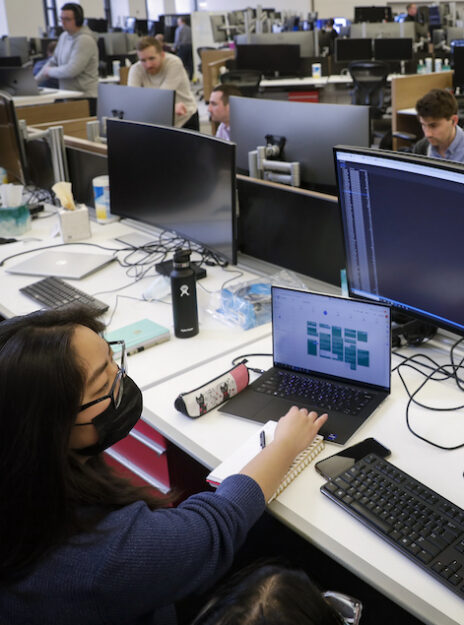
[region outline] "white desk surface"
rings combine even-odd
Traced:
[[[270,507],[271,512],[284,523],[424,622],[433,625],[462,625],[464,621],[464,602],[383,540],[319,492],[324,480],[310,465]],[[144,418],[177,445],[206,466],[212,468],[229,455],[249,436],[260,428],[259,424],[215,411],[196,419],[186,417],[175,410],[174,401],[178,394],[197,387],[230,368],[232,357],[247,353],[270,353],[272,340],[268,337],[208,364],[144,391]],[[349,442],[350,446],[372,435],[392,450],[390,461],[464,509],[463,471],[464,467],[464,449],[453,451],[439,450],[415,438],[407,429],[405,421],[406,395],[397,373],[393,373],[391,394]],[[415,407],[411,411],[412,421],[417,429],[444,444],[455,444],[464,440],[464,422],[460,413],[434,413]],[[436,405],[458,405],[463,403],[462,393],[451,383],[430,382],[426,387],[422,398]],[[443,359],[446,339],[431,342],[417,350]],[[256,358],[251,360],[254,367],[266,368],[272,364],[270,358]],[[336,453],[341,447],[328,443],[320,458]],[[405,374],[411,385],[418,384],[423,378],[411,371]]]
[[[398,109],[397,114],[408,115],[413,116],[417,116],[417,112],[415,107],[411,107],[413,108],[402,109]]]
[[[94,273],[79,281],[69,280],[71,284],[109,304],[110,308],[103,318],[108,322],[116,305],[116,311],[109,326],[110,331],[146,317],[170,328],[172,339],[129,358],[129,373],[142,388],[169,378],[190,368],[206,362],[222,353],[226,354],[240,345],[246,345],[270,333],[270,323],[245,331],[238,327],[232,328],[215,318],[206,311],[211,295],[204,290],[217,291],[225,281],[237,274],[231,273],[235,268],[225,271],[217,267],[207,267],[207,278],[198,282],[197,292],[199,307],[200,333],[189,339],[179,339],[174,336],[170,293],[165,299],[167,303],[143,301],[142,294],[158,275],[153,268],[148,277],[136,282],[116,261]],[[20,287],[40,280],[40,276],[17,275],[8,273],[7,268],[28,258],[24,255],[9,261],[0,269],[0,313],[7,317],[28,313],[38,309],[40,305],[19,291]],[[17,252],[61,243],[61,237],[50,237],[57,224],[57,216],[34,220],[32,230],[19,237],[19,242],[0,246],[0,260]],[[134,231],[122,221],[104,225],[91,222],[92,236],[87,242],[96,243],[113,248],[123,248],[122,244],[115,241],[114,237]],[[110,253],[96,248],[79,244],[65,249],[72,252]],[[238,282],[255,278],[254,274],[243,269],[243,276],[237,278]],[[123,290],[110,293],[100,293],[126,286]],[[121,252],[118,257],[123,259],[127,252]],[[39,252],[31,252],[31,256]]]
[[[108,75],[108,76],[99,78],[99,83],[105,83],[119,84],[120,78],[118,75]]]
[[[59,99],[77,99],[83,97],[83,93],[79,91],[65,90],[56,90],[44,88],[43,92],[37,95],[19,96],[13,96],[13,100],[16,107],[39,104],[51,103]]]
[[[266,88],[275,87],[298,87],[305,86],[319,88],[323,87],[329,84],[352,84],[353,80],[349,74],[343,74],[339,75],[333,74],[329,76],[323,76],[319,78],[314,78],[311,76],[296,78],[266,79],[260,81],[260,87]],[[387,77],[389,82],[394,78],[402,76],[401,74],[391,74]]]

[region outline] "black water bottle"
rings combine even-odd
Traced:
[[[181,338],[188,338],[197,334],[199,330],[198,323],[197,299],[195,274],[190,265],[190,257],[191,251],[179,249],[174,253],[173,264],[173,269],[170,276],[171,280],[171,289],[175,336]]]

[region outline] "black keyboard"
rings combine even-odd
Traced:
[[[21,288],[20,291],[38,302],[45,308],[58,308],[71,303],[76,303],[85,305],[96,309],[102,313],[108,310],[109,306],[105,303],[82,291],[60,279],[55,277],[47,277],[39,281]]]
[[[256,391],[284,398],[293,401],[315,404],[322,409],[340,412],[351,415],[358,415],[373,398],[373,394],[344,385],[284,371],[277,371],[255,387]]]
[[[464,511],[409,475],[378,456],[370,454],[347,470],[321,487],[321,492],[329,497],[407,556],[460,597],[464,599]]]

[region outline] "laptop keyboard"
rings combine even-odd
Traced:
[[[47,277],[39,281],[21,288],[20,291],[41,304],[44,308],[57,308],[72,303],[77,303],[96,309],[102,313],[108,310],[109,306],[105,303],[67,283],[59,278],[53,277]]]
[[[335,411],[350,415],[358,415],[369,403],[374,396],[370,393],[347,386],[308,376],[302,376],[292,372],[278,371],[255,387],[256,391],[283,398],[293,401],[300,401],[306,404],[315,404],[322,409]]]
[[[355,463],[352,467],[321,487],[321,492],[330,498],[408,557],[459,596],[464,599],[464,511],[387,461],[372,454]]]

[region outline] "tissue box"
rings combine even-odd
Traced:
[[[10,237],[8,236],[20,235],[30,229],[31,225],[31,219],[29,209],[24,205],[14,207],[0,207],[0,235]]]
[[[85,205],[80,205],[74,210],[60,209],[59,212],[60,226],[63,242],[70,242],[85,239],[91,236],[90,224],[88,210]]]

